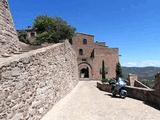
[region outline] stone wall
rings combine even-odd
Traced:
[[[127,96],[130,97],[134,98],[139,100],[146,101],[148,97],[148,92],[155,91],[151,89],[141,88],[131,86],[127,86],[126,88],[127,90]]]
[[[132,98],[144,101],[144,102],[153,106],[157,108],[158,109],[160,109],[160,94],[159,96],[160,91],[155,90],[147,88],[142,88],[130,86],[127,86],[126,88],[127,92],[127,96]],[[98,82],[97,83],[97,88],[98,88],[103,91],[110,92],[111,94],[111,85]]]
[[[128,85],[134,87],[145,88],[149,89],[150,88],[142,83],[143,82],[138,81],[138,76],[134,74],[129,74],[127,80],[128,78]]]
[[[98,88],[103,91],[110,92],[111,94],[111,88],[112,88],[110,84],[106,83],[104,84],[103,82],[103,84],[99,82],[97,82],[97,88]]]
[[[19,45],[18,45],[19,43],[16,31],[14,27],[13,22],[9,8],[7,0],[0,0],[0,56],[6,54],[6,53],[8,54],[13,53],[19,51]]]
[[[2,60],[0,60],[0,116],[0,120],[38,120],[57,102],[74,88],[78,82],[78,73],[77,58],[75,53],[67,41],[65,43],[61,43],[47,47],[32,51],[19,55],[13,56],[9,58],[5,58]]]
[[[139,81],[137,80],[136,82],[135,80],[134,87],[145,88],[150,89],[150,88]]]

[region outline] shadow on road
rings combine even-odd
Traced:
[[[158,110],[160,110],[160,109],[157,105],[150,103],[146,101],[143,101],[144,104],[149,106]],[[107,95],[111,97],[112,98],[122,98],[119,96],[115,96],[113,97],[111,93],[106,93],[103,95]],[[130,96],[129,98],[131,98]],[[138,100],[137,98],[136,100]],[[133,98],[132,97],[132,99],[133,99]]]
[[[110,93],[106,93],[103,95],[107,95],[111,97],[112,98],[122,98],[119,96],[112,96],[112,94]]]
[[[149,106],[158,110],[160,110],[160,107],[157,105],[150,103],[146,101],[143,101],[144,104]]]

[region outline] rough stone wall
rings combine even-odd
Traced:
[[[7,0],[0,0],[0,56],[6,53],[10,54],[11,53],[19,51],[19,45],[18,45],[19,43],[16,31],[14,27],[13,22],[9,8]]]
[[[160,109],[160,97],[156,92],[155,90],[145,88],[141,88],[128,86],[127,88],[126,86],[127,94],[129,97],[144,101],[146,103],[152,105],[152,106],[157,108]]]
[[[1,60],[0,63],[0,118],[2,120],[38,120],[57,102],[75,87],[78,82],[78,75],[77,58],[75,53],[67,41],[64,43],[62,43],[43,48],[19,55],[8,58],[4,58],[3,63]]]
[[[140,88],[131,86],[127,86],[126,88],[127,92],[127,96],[137,99],[145,101],[147,101],[148,95],[149,92],[154,91],[152,89]]]
[[[148,98],[148,94],[149,92],[153,92],[154,90],[151,89],[141,88],[130,86],[126,86],[127,94],[128,97],[130,97],[141,100],[146,101]],[[103,91],[110,92],[111,94],[111,85],[107,84],[104,84],[97,82],[97,88],[98,88]]]
[[[111,93],[111,88],[113,87],[109,84],[103,84],[99,82],[97,82],[97,88],[98,88],[103,91],[105,91]]]
[[[160,94],[159,96],[160,91],[157,91],[155,88],[155,90],[147,88],[142,88],[130,86],[126,86],[127,94],[127,96],[135,99],[141,100],[150,105],[152,105],[152,106],[157,108],[160,109]],[[97,83],[97,88],[98,88],[103,91],[110,92],[111,94],[111,85],[98,82]]]

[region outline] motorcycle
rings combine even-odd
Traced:
[[[115,80],[114,80],[110,83],[112,86],[111,90],[112,94],[113,98],[114,97],[118,94],[121,98],[125,98],[127,96],[127,92],[125,88],[126,84],[125,80],[121,79],[120,77],[117,81]]]

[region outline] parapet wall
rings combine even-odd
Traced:
[[[0,56],[7,53],[8,54],[9,54],[19,51],[19,42],[16,31],[14,27],[13,22],[9,8],[7,0],[0,0]]]
[[[157,93],[157,91],[150,89],[144,88],[132,87],[128,86],[127,89],[128,96],[136,99],[141,100],[145,102],[153,105],[157,107],[156,108],[160,109],[160,97]]]
[[[134,84],[134,87],[144,88],[151,89],[149,87],[140,82],[141,81],[136,80]]]
[[[52,108],[55,103],[57,102],[74,88],[78,82],[78,73],[77,58],[75,53],[68,42],[67,40],[65,43],[61,43],[26,53],[8,58],[4,58],[4,60],[0,60],[0,115],[0,119],[4,120],[8,119],[17,120],[39,120],[48,110]]]
[[[129,86],[126,87],[127,92],[127,96],[135,99],[141,100],[154,106],[156,106],[156,108],[160,109],[160,91],[156,89],[155,90],[148,88],[144,88]],[[103,91],[110,92],[111,92],[111,85],[98,82],[97,83],[97,88],[98,88]],[[156,78],[157,84],[159,80],[160,82],[160,72],[157,76],[157,80]],[[159,86],[160,86],[160,85],[156,85]]]
[[[134,74],[129,74],[128,77],[128,85],[134,87],[145,88],[150,89],[150,88],[142,83],[143,82],[138,81],[138,76]]]

